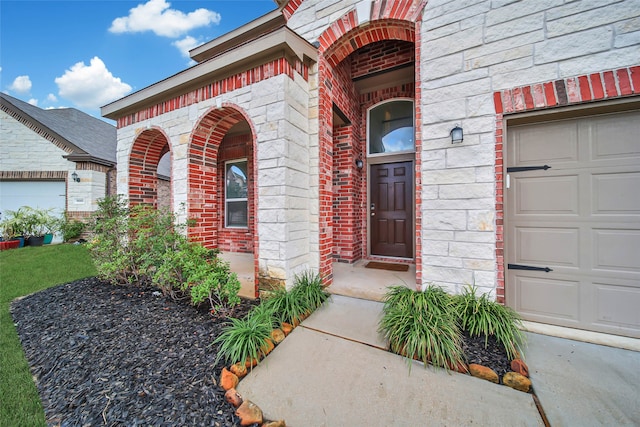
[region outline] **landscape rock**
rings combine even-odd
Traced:
[[[531,388],[531,383],[530,379],[518,373],[514,372],[507,372],[503,377],[503,384],[520,391],[529,392]]]
[[[255,404],[248,400],[244,401],[236,411],[236,415],[240,418],[241,421],[240,426],[249,426],[256,423],[260,425],[263,421],[263,414],[261,409]]]
[[[248,371],[246,366],[242,363],[236,363],[230,367],[230,371],[234,374],[240,379],[247,375]]]
[[[455,365],[451,363],[448,363],[448,369],[451,370],[464,374],[468,374],[469,372],[468,366],[464,363],[463,362],[459,362],[455,364]]]
[[[284,322],[281,324],[281,328],[286,337],[294,328],[293,325],[289,324],[289,323]]]
[[[528,367],[525,362],[520,359],[515,359],[511,362],[510,366],[513,371],[518,373],[526,377],[529,377],[529,372]]]
[[[234,388],[227,390],[225,394],[225,400],[230,404],[236,408],[238,408],[243,402],[241,395],[237,392],[235,388]]]
[[[271,339],[267,338],[265,342],[261,348],[261,357],[265,357],[276,347]]]
[[[471,364],[467,367],[469,368],[469,372],[472,376],[486,380],[494,383],[499,384],[499,377],[497,373],[491,369],[487,367],[481,365],[475,364]]]
[[[229,390],[238,386],[239,378],[234,374],[225,368],[223,368],[220,377],[219,385],[225,390]]]
[[[271,333],[271,340],[275,343],[273,344],[278,344],[282,342],[284,340],[285,336],[284,332],[280,329],[274,329]]]

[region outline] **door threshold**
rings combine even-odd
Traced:
[[[522,321],[524,331],[552,336],[595,344],[635,351],[640,352],[640,339],[590,331],[565,327],[540,323],[528,321]]]

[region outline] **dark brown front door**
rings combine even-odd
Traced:
[[[413,162],[403,162],[372,165],[370,171],[370,199],[371,255],[409,258],[413,258],[413,205],[412,201],[413,183]]]

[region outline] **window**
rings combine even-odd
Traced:
[[[248,211],[247,196],[248,192],[247,181],[247,159],[228,161],[225,168],[225,223],[226,227],[248,227]]]
[[[410,100],[395,100],[380,104],[369,110],[368,131],[368,146],[370,155],[383,154],[388,154],[414,151],[414,119],[413,102]]]

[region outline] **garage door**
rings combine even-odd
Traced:
[[[7,210],[15,210],[22,206],[28,206],[48,209],[53,208],[57,214],[62,214],[65,209],[65,181],[0,181],[0,212],[4,212]]]
[[[640,111],[634,111],[508,127],[505,190],[505,230],[506,302],[527,320],[640,338]]]

